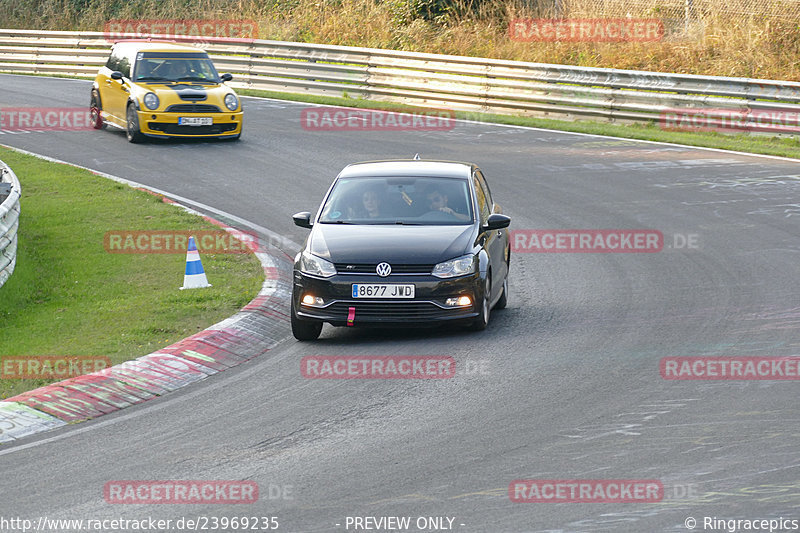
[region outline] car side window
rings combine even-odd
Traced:
[[[491,212],[494,207],[494,203],[492,197],[488,184],[480,171],[476,171],[476,175],[480,184],[487,202],[488,206]]]
[[[483,224],[487,221],[490,214],[490,208],[486,196],[484,189],[480,183],[480,182],[475,174],[473,177],[473,183],[478,203],[478,207],[480,212],[481,224]]]
[[[118,66],[119,64],[119,57],[114,48],[111,53],[106,64],[106,67],[113,71],[119,70]]]
[[[126,56],[122,56],[124,57],[120,57],[117,70],[121,72],[124,77],[130,78],[131,69],[131,65],[130,58]]]

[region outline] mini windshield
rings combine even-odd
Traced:
[[[187,82],[210,83],[221,83],[220,78],[213,64],[205,53],[177,53],[155,52],[140,52],[137,56],[133,81],[140,82]]]
[[[360,178],[342,178],[337,181],[323,208],[320,223],[361,224],[446,225],[467,225],[473,222],[472,204],[467,180],[458,178],[399,177],[395,178]]]

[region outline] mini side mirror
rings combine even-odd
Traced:
[[[118,80],[122,80],[123,76],[123,74],[119,71],[112,71],[110,75],[111,79]]]
[[[233,78],[232,74],[228,73],[224,73],[222,74],[221,74],[220,78],[223,82],[227,82],[232,80]]]

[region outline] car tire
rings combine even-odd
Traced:
[[[500,297],[494,307],[496,309],[502,309],[506,308],[507,304],[508,294],[508,276],[504,279],[502,293]]]
[[[323,323],[319,321],[313,321],[303,320],[296,316],[294,309],[292,306],[291,315],[291,325],[293,336],[300,341],[312,341],[318,338],[322,329]]]
[[[490,298],[491,292],[491,274],[488,274],[485,283],[482,298],[482,302],[478,317],[476,317],[472,324],[472,331],[484,331],[488,325],[490,316],[491,306]]]
[[[140,143],[144,138],[144,137],[140,130],[138,119],[138,115],[134,106],[132,104],[127,107],[126,116],[126,134],[127,138],[130,143]]]
[[[96,91],[92,91],[91,99],[90,104],[90,117],[91,125],[93,129],[102,129],[106,126],[101,116],[101,112],[102,108],[100,103],[99,96]]]

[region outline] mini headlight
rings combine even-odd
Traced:
[[[144,95],[143,100],[144,104],[148,109],[153,110],[157,109],[160,103],[157,95],[153,92],[149,92]]]
[[[306,251],[301,254],[300,261],[300,271],[309,275],[328,278],[337,273],[335,266],[331,262],[316,256]]]
[[[234,111],[238,108],[239,104],[238,99],[235,94],[229,93],[224,97],[224,102],[226,106],[230,111]]]
[[[467,255],[435,265],[432,275],[441,278],[450,278],[470,274],[475,272],[475,255]]]

